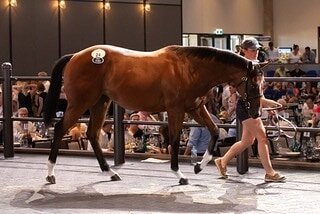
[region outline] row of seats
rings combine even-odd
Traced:
[[[310,71],[306,71],[306,77],[316,77],[320,76],[320,70],[308,70]],[[265,72],[265,76],[268,77],[274,77],[275,71],[276,70],[268,70],[266,71]]]

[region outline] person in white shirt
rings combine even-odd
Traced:
[[[294,44],[293,46],[293,50],[289,55],[288,59],[288,63],[301,63],[301,60],[302,56],[299,50],[299,45]]]
[[[267,56],[267,61],[272,62],[270,63],[274,63],[278,61],[279,59],[279,52],[277,48],[275,48],[273,42],[269,42],[268,44],[269,46],[267,50],[268,58]]]
[[[29,121],[14,121],[13,124],[13,133],[14,141],[15,143],[19,143],[24,147],[31,147],[32,145],[32,138],[34,138],[37,136],[38,136],[36,129],[36,127],[33,122]],[[18,110],[18,117],[22,118],[27,117],[28,117],[28,112],[27,108],[23,107],[19,109]]]
[[[113,131],[112,124],[110,124],[106,122],[104,122],[100,131],[99,138],[99,143],[103,151],[113,151],[114,147],[114,139],[113,141],[114,136]],[[87,149],[87,150],[91,151],[93,150],[91,145],[89,142]]]

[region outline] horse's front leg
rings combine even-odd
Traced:
[[[205,106],[206,105],[203,105],[193,111],[188,113],[197,121],[197,122],[203,126],[206,126],[210,132],[211,136],[211,140],[209,143],[208,148],[203,156],[202,160],[194,166],[194,172],[197,174],[212,160],[213,154],[215,150],[216,141],[218,140],[219,136],[219,129],[215,123],[213,121],[210,115]]]
[[[171,169],[175,175],[176,175],[179,180],[179,184],[183,185],[187,185],[188,183],[188,179],[182,173],[179,168],[178,159],[179,150],[180,138],[180,133],[182,128],[182,124],[184,116],[184,112],[175,110],[176,111],[168,111],[168,120],[169,136],[169,140],[171,147]]]

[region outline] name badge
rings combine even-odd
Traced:
[[[102,49],[97,49],[93,51],[92,52],[91,54],[92,58],[92,62],[95,64],[100,64],[104,63],[104,58],[106,54],[106,52]]]

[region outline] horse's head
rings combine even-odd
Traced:
[[[253,118],[257,118],[260,114],[260,98],[263,96],[262,91],[263,71],[261,70],[261,66],[257,63],[253,63],[252,61],[248,62],[248,63],[246,75],[241,78],[241,82],[239,83],[238,84],[237,89],[241,96],[241,98],[245,103],[248,114]]]

